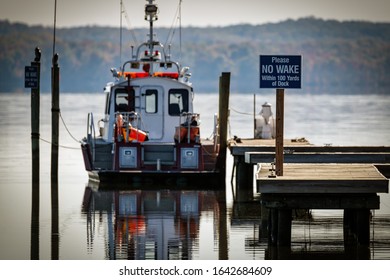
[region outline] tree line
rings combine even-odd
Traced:
[[[311,17],[259,25],[237,25],[222,27],[210,27],[206,28],[190,27],[184,28],[180,31],[163,28],[155,28],[159,40],[165,45],[171,44],[172,60],[179,60],[183,66],[190,66],[195,92],[218,92],[218,78],[222,72],[231,72],[231,91],[243,93],[259,92],[259,55],[302,55],[302,91],[309,93],[377,93],[390,94],[390,82],[388,78],[390,71],[390,23],[378,23],[358,21],[343,22],[332,20],[324,20]],[[119,28],[86,26],[75,28],[61,28],[56,31],[56,50],[60,57],[61,81],[60,87],[62,92],[101,92],[106,83],[113,80],[109,69],[115,67],[119,68],[120,64],[131,57],[131,46],[146,40],[148,29],[122,30],[123,51],[121,56],[119,42],[120,32]],[[53,29],[46,27],[0,21],[0,92],[24,92],[24,66],[29,65],[34,58],[34,49],[38,45],[42,51],[41,92],[50,92],[50,73],[53,44]]]

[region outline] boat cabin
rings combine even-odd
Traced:
[[[125,122],[130,122],[131,126],[148,134],[148,140],[152,142],[174,142],[175,129],[182,123],[185,122],[184,115],[189,112],[193,112],[193,90],[191,86],[170,78],[160,77],[134,78],[117,84],[108,83],[105,89],[106,99],[105,112],[103,122],[103,139],[108,142],[113,142],[115,134],[115,125],[118,114],[120,114],[126,119]]]

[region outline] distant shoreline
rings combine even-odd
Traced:
[[[259,92],[259,54],[292,55],[298,54],[302,56],[302,88],[300,92],[317,94],[322,92],[351,94],[373,92],[381,94],[390,94],[390,81],[387,76],[390,71],[390,23],[376,23],[361,21],[348,21],[324,20],[310,17],[297,20],[287,20],[282,22],[258,25],[247,24],[208,28],[188,27],[182,29],[182,45],[180,54],[178,31],[170,41],[173,61],[180,58],[184,66],[190,66],[193,84],[195,92],[217,92],[219,75],[223,72],[231,72],[231,91],[247,93]],[[119,28],[95,27],[88,26],[75,28],[58,28],[57,33],[57,49],[61,74],[60,89],[64,92],[100,92],[106,83],[113,80],[110,71],[111,67],[120,67],[119,44]],[[42,50],[41,92],[50,92],[50,77],[52,46],[52,28],[40,26],[32,26],[0,20],[0,45],[4,51],[0,56],[0,92],[24,92],[24,66],[29,65],[34,56],[34,47],[39,46]],[[134,36],[140,41],[145,38],[147,28],[138,28],[131,31],[123,30],[123,61],[131,56],[131,46]],[[157,32],[161,41],[165,43],[170,30],[166,28],[158,28]]]

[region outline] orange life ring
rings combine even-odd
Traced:
[[[129,135],[128,140],[129,142],[134,141],[143,142],[148,140],[148,134],[143,131],[135,128],[130,125],[129,128]],[[127,131],[126,127],[122,127],[122,134],[126,140]]]
[[[132,127],[130,123],[128,128],[129,132],[128,140],[129,142],[136,141],[141,142],[148,141],[148,137],[147,133],[141,130]],[[124,126],[122,114],[118,114],[116,118],[116,135],[117,139],[120,134],[122,137],[122,139],[126,139],[127,132],[127,128]],[[121,141],[121,140],[117,140],[119,141]]]
[[[174,138],[177,142],[182,142],[186,143],[188,140],[188,127],[182,126],[178,127],[176,127]],[[191,143],[195,143],[196,142],[196,138],[199,137],[200,133],[200,129],[199,126],[190,126],[190,141]]]

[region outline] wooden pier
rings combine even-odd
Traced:
[[[344,210],[344,238],[345,250],[360,248],[359,251],[364,253],[357,258],[366,258],[370,239],[370,210],[380,208],[380,199],[377,193],[388,193],[389,181],[381,172],[389,170],[390,162],[390,147],[324,146],[311,145],[306,139],[284,140],[284,171],[283,176],[276,176],[274,161],[275,155],[275,140],[247,139],[234,140],[229,142],[229,148],[234,160],[234,169],[236,177],[236,188],[241,191],[253,189],[253,182],[256,181],[256,190],[260,195],[262,227],[266,228],[270,250],[272,258],[282,259],[291,257],[291,243],[292,209],[339,209]],[[256,174],[253,173],[255,164],[257,168]]]
[[[285,174],[282,176],[272,177],[271,164],[261,164],[256,175],[258,192],[263,194],[268,193],[299,194],[303,193],[320,194],[332,193],[333,194],[358,193],[362,194],[367,193],[382,193],[388,191],[388,180],[371,164],[285,164]]]

